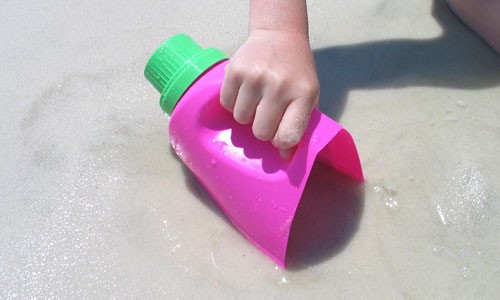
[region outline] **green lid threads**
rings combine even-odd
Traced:
[[[177,103],[185,92],[196,79],[208,69],[216,63],[220,61],[229,58],[221,51],[214,48],[203,49],[195,42],[191,38],[184,34],[178,34],[169,39],[159,47],[151,57],[148,62],[145,69],[144,74],[147,79],[161,94],[160,105],[165,112],[170,115]]]

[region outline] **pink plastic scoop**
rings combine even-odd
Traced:
[[[225,74],[224,67],[229,62],[218,56],[217,60],[205,68],[196,67],[199,71],[198,78],[183,91],[173,105],[169,104],[172,110],[165,109],[164,94],[169,94],[168,87],[175,84],[169,76],[163,86],[157,82],[159,77],[172,73],[170,60],[172,56],[182,57],[183,63],[188,64],[197,60],[195,56],[209,49],[200,48],[185,35],[177,35],[165,42],[155,53],[146,66],[145,76],[162,92],[162,106],[171,116],[169,124],[169,136],[174,150],[208,192],[220,208],[242,233],[255,245],[278,263],[281,267],[285,266],[286,253],[290,230],[297,208],[313,165],[316,159],[358,180],[363,181],[362,170],[356,148],[351,135],[337,123],[315,109],[312,114],[309,125],[292,159],[288,161],[281,158],[278,150],[271,143],[257,140],[252,133],[251,125],[240,125],[233,119],[232,114],[224,109],[219,103],[220,89]],[[160,67],[150,64],[166,64],[167,71],[157,71]],[[189,42],[189,51],[185,50],[186,46],[178,46]]]

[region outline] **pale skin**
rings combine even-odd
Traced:
[[[271,141],[277,147],[284,158],[290,158],[293,154],[294,148],[300,140],[307,126],[311,112],[318,102],[319,94],[319,85],[314,58],[309,44],[307,10],[305,0],[283,0],[279,1],[251,0],[248,39],[237,51],[226,69],[226,76],[221,89],[221,105],[232,112],[236,121],[242,124],[252,123],[253,133],[258,140]]]
[[[221,105],[233,113],[235,120],[242,124],[252,124],[253,133],[258,140],[271,141],[279,150],[284,159],[292,158],[295,147],[301,139],[308,124],[311,113],[318,103],[320,87],[313,55],[309,42],[306,0],[250,0],[249,29],[247,40],[237,51],[226,68],[226,74],[221,91]],[[449,4],[453,11],[500,54],[500,0],[449,0]]]

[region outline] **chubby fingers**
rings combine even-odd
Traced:
[[[253,122],[256,113],[257,107],[261,101],[264,82],[260,76],[248,76],[245,72],[238,69],[238,67],[232,67],[228,65],[229,69],[226,72],[226,76],[221,89],[220,101],[222,106],[233,113],[234,119],[241,124],[248,124]]]
[[[262,68],[241,68],[240,63],[230,64],[226,70],[226,76],[222,85],[220,100],[222,106],[233,113],[234,119],[241,124],[252,124],[252,130],[255,137],[260,140],[267,141],[272,141],[273,145],[280,149],[283,158],[292,158],[295,147],[301,139],[307,127],[312,110],[316,106],[319,95],[319,83],[309,78],[295,80],[289,79],[293,74],[288,71],[283,74],[279,72],[262,71]]]

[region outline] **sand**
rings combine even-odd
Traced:
[[[320,109],[346,127],[356,139],[367,182],[354,191],[347,191],[340,177],[332,191],[332,203],[310,203],[306,210],[321,206],[320,217],[334,221],[312,229],[294,240],[293,256],[286,271],[279,268],[234,229],[175,156],[168,143],[167,121],[158,104],[159,96],[142,75],[146,61],[159,44],[175,33],[185,32],[205,46],[216,46],[231,55],[246,38],[247,1],[85,1],[80,4],[50,0],[46,1],[3,1],[0,5],[0,95],[2,116],[0,131],[0,299],[496,299],[500,293],[500,171],[500,57],[451,14],[442,2],[413,0],[309,1],[311,42],[315,51],[322,88]],[[325,194],[331,186],[317,179],[316,191]]]

